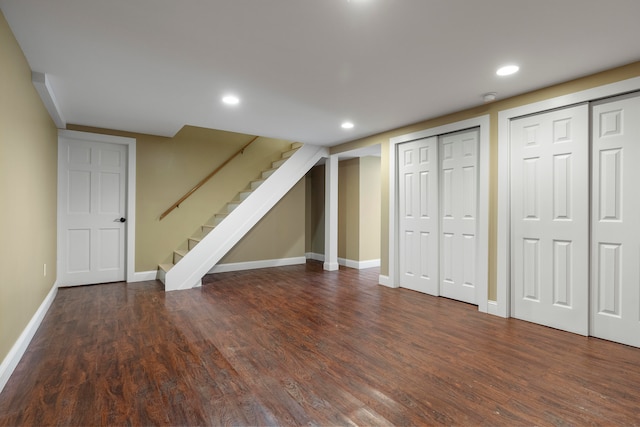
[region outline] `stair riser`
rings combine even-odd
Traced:
[[[284,158],[288,158],[292,156],[297,150],[298,149],[292,149],[282,154],[283,159]]]
[[[282,159],[272,162],[272,168],[274,168],[274,169],[279,167],[286,162],[287,158],[283,158],[285,159]]]
[[[264,181],[253,181],[250,186],[252,190],[254,190],[258,188],[263,182]]]
[[[267,170],[262,172],[261,176],[263,179],[267,179],[270,176],[276,171],[274,170]]]

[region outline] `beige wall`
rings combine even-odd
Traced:
[[[303,211],[305,196],[305,179],[303,178],[282,198],[266,216],[262,218],[248,234],[221,259],[220,264],[250,261],[301,257],[305,257],[305,216]]]
[[[307,204],[306,205],[306,232],[305,230],[306,240],[305,251],[317,254],[324,254],[324,237],[325,230],[324,226],[325,218],[325,165],[320,165],[311,169],[306,177],[307,184],[306,185],[307,190],[306,195]]]
[[[359,242],[360,212],[359,194],[360,188],[360,169],[359,158],[341,161],[340,160],[338,170],[338,257],[350,260],[360,260],[359,252],[360,248]]]
[[[381,192],[380,187],[381,159],[377,157],[368,156],[360,158],[360,188],[359,192],[360,198],[359,233],[359,261],[376,260],[380,259],[380,237],[381,215],[380,205],[381,201]]]
[[[498,115],[500,111],[540,101],[631,78],[640,76],[640,61],[631,64],[539,90],[511,98],[484,105],[399,128],[336,146],[331,149],[332,154],[348,151],[354,149],[378,144],[382,145],[381,224],[381,275],[388,275],[388,236],[389,230],[388,211],[389,183],[388,175],[389,167],[389,142],[390,138],[488,114],[490,118],[490,192],[489,196],[490,210],[489,235],[489,263],[488,267],[489,275],[489,299],[495,299],[496,293],[496,256],[497,246],[496,242],[497,220],[497,152],[498,138],[497,133]]]
[[[169,262],[175,249],[186,246],[187,238],[219,211],[264,170],[270,168],[272,161],[280,158],[282,152],[290,148],[290,141],[260,138],[226,166],[211,180],[189,198],[177,209],[160,221],[159,216],[186,192],[250,140],[253,136],[222,131],[186,126],[172,138],[69,125],[68,129],[133,137],[137,139],[136,232],[136,272],[155,270],[160,263]],[[236,262],[289,257],[295,252],[301,257],[304,253],[304,226],[280,227],[290,219],[282,211],[284,207],[294,207],[304,222],[304,188],[288,195],[285,203],[271,211],[264,220],[245,237],[222,262]],[[278,245],[274,244],[264,227],[277,227],[280,231]],[[291,248],[298,248],[298,241],[302,241],[301,249],[296,252]]]
[[[340,161],[338,171],[338,257],[354,261],[376,260],[380,258],[380,224],[381,218],[380,199],[381,195],[380,184],[380,173],[381,165],[379,157],[364,157]],[[306,252],[311,252],[324,255],[324,189],[325,171],[324,166],[316,166],[307,175],[307,195]]]
[[[0,11],[0,110],[0,198],[2,206],[0,210],[0,234],[2,241],[0,256],[0,362],[4,359],[39,307],[54,284],[56,275],[57,147],[57,131],[31,82],[31,70],[4,17]],[[43,264],[47,264],[47,275],[43,274]]]

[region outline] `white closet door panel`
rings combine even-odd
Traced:
[[[440,136],[441,168],[441,184],[440,188],[441,212],[441,230],[440,234],[441,256],[441,268],[440,295],[469,303],[477,304],[475,281],[476,254],[477,180],[477,157],[479,134],[478,129]]]
[[[602,338],[640,347],[640,199],[638,191],[640,180],[640,97],[636,95],[621,97],[595,104],[592,112],[593,134],[592,237],[591,335]]]
[[[433,137],[405,143],[398,145],[399,201],[399,232],[400,240],[399,244],[400,286],[433,295],[438,295],[438,279],[439,275],[438,262],[438,167],[437,138]]]
[[[510,145],[511,159],[512,303],[513,317],[585,335],[588,335],[588,274],[589,248],[588,243],[589,221],[588,107],[587,104],[512,120]]]
[[[125,279],[125,224],[118,220],[125,215],[126,171],[126,149],[124,145],[61,138],[59,148],[60,200],[61,206],[62,246],[60,280],[62,286],[120,281]]]

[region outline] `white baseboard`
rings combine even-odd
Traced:
[[[323,269],[326,271],[336,271],[339,269],[339,265],[336,261],[336,263],[328,262],[325,261],[323,264]]]
[[[52,287],[50,291],[41,304],[25,328],[0,365],[0,392],[1,392],[24,354],[26,350],[57,294],[58,286],[57,281]]]
[[[501,317],[505,317],[499,314],[497,301],[493,301],[489,300],[487,303],[487,313],[493,315]]]
[[[324,254],[310,252],[306,252],[305,255],[306,259],[309,259],[324,262],[325,258]]]
[[[342,258],[338,258],[338,265],[346,266],[350,268],[361,269],[371,268],[380,266],[380,259],[367,260],[363,261],[359,261]],[[311,252],[307,252],[305,255],[307,259],[325,262],[325,258],[324,254],[315,253]]]
[[[360,269],[371,268],[380,266],[380,259],[360,261],[353,260],[341,258],[338,258],[338,264],[351,268]]]
[[[383,275],[379,275],[379,284],[385,286],[392,288],[398,288],[398,286],[392,283],[389,277],[390,276]]]
[[[213,267],[208,273],[209,274],[246,270],[292,265],[303,264],[307,261],[303,255],[302,257],[297,257],[277,259],[254,261],[234,263],[220,264]]]
[[[139,272],[134,272],[133,279],[128,282],[134,282],[147,281],[156,280],[157,276],[157,270],[151,270],[153,271]]]

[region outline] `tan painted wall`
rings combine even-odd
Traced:
[[[69,125],[68,129],[133,137],[137,139],[136,256],[136,271],[156,270],[158,264],[170,261],[173,251],[180,247],[186,247],[186,238],[190,236],[215,213],[219,211],[253,180],[259,176],[259,172],[270,167],[272,161],[280,158],[281,153],[289,149],[291,142],[261,137],[226,166],[211,180],[196,192],[179,207],[161,221],[159,216],[186,192],[250,140],[253,136],[222,131],[186,126],[172,138]],[[280,227],[288,218],[281,206],[273,211],[236,246],[223,262],[236,262],[288,257],[304,255],[304,227]],[[287,197],[286,207],[297,206],[296,212],[301,213],[304,208],[304,188]],[[280,229],[277,246],[270,238],[264,224]],[[300,240],[302,244],[299,251],[293,251]]]
[[[359,199],[360,183],[360,167],[358,158],[338,162],[338,257],[350,260],[359,260],[360,207]]]
[[[0,256],[0,362],[4,359],[53,286],[56,277],[57,165],[57,131],[31,82],[31,70],[4,17],[0,11],[0,110],[0,198],[2,206],[0,210],[0,234],[2,241]],[[43,264],[47,264],[47,275],[43,276]]]
[[[298,257],[305,257],[305,216],[303,211],[305,196],[305,178],[298,182],[250,232],[222,258],[219,264]]]
[[[380,182],[381,160],[379,157],[374,157],[369,156],[360,158],[360,191],[359,240],[359,261],[375,260],[380,259],[380,242],[381,212],[380,208],[381,198]]]
[[[325,218],[324,210],[325,202],[325,165],[320,165],[311,169],[307,176],[307,191],[306,195],[307,203],[306,218],[307,216],[306,233],[306,244],[305,251],[318,254],[324,254],[324,236],[325,230],[324,226]]]
[[[380,258],[380,238],[381,204],[380,175],[381,163],[379,157],[363,157],[339,162],[338,191],[338,257],[356,261],[366,261]],[[319,166],[312,169],[307,176],[307,224],[306,228],[307,240],[306,251],[324,255],[324,166]]]
[[[331,148],[332,154],[348,151],[354,149],[378,144],[382,145],[382,170],[381,203],[382,207],[381,228],[381,275],[388,275],[388,238],[389,228],[388,213],[389,181],[388,177],[389,165],[389,139],[398,136],[488,114],[490,115],[490,189],[489,258],[488,273],[489,291],[489,299],[496,299],[496,257],[497,245],[496,241],[497,221],[497,173],[498,115],[500,111],[572,93],[631,78],[640,76],[640,61],[627,65],[518,96],[432,119],[427,120],[411,125],[391,130],[365,138],[342,144]]]

